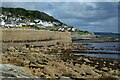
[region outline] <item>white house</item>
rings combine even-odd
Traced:
[[[22,22],[20,22],[19,25],[20,26],[26,25],[26,23]]]
[[[35,23],[31,22],[30,21],[29,25],[35,25]]]
[[[4,20],[3,22],[2,20],[1,25],[4,26],[5,24]]]
[[[73,28],[72,27],[72,31],[75,31],[77,29]]]
[[[68,31],[72,29],[71,28],[67,28]]]
[[[38,19],[34,20],[36,23],[39,23],[40,21],[41,20]]]
[[[10,28],[12,28],[16,26],[12,24],[11,24],[5,24],[5,27]]]
[[[64,31],[66,29],[62,28],[61,31]]]
[[[69,26],[64,26],[66,28]]]
[[[59,28],[58,31],[61,31],[61,28]]]

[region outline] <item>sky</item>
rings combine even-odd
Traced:
[[[19,7],[24,8],[30,10],[36,10],[44,12],[51,16],[52,16],[60,21],[65,23],[70,26],[73,26],[78,29],[82,30],[86,30],[92,32],[109,32],[118,33],[118,2],[2,2],[2,6],[5,7]]]

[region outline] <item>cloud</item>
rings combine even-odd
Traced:
[[[83,3],[84,2],[80,3],[76,3],[70,2],[72,3],[67,3],[57,4],[57,6],[63,6],[61,7],[56,8],[58,9],[53,9],[52,11],[53,16],[64,22],[65,22],[70,25],[75,26],[80,29],[81,29],[82,26],[82,29],[86,30],[95,31],[100,31],[105,32],[103,31],[112,32],[118,32],[118,27],[117,23],[118,19],[118,7],[117,3],[101,2],[97,3],[99,2]]]
[[[58,6],[62,6],[63,7],[58,7],[58,8],[53,10],[52,12],[53,12],[55,17],[62,18],[88,18],[86,19],[91,18],[95,18],[93,17],[97,18],[101,19],[100,18],[104,19],[102,18],[107,17],[111,16],[111,17],[115,15],[113,14],[117,13],[117,9],[116,11],[117,8],[116,8],[109,6],[113,4],[111,3],[78,3],[74,2],[76,3],[70,2],[72,3],[63,3],[62,5],[58,5]],[[112,12],[113,10],[114,12],[115,13]],[[108,14],[105,13],[110,13]],[[102,5],[103,4],[105,5]]]
[[[37,10],[45,12],[50,15],[69,25],[73,26],[80,29],[92,31],[101,31],[114,32],[118,32],[118,24],[117,26],[118,22],[118,3],[116,2],[5,2],[7,3],[2,3],[4,7],[21,7],[27,9]],[[103,0],[106,1],[113,1],[111,0]],[[92,0],[95,1],[97,0]]]
[[[35,1],[31,0],[0,0],[3,2],[118,2],[120,0],[33,0]]]

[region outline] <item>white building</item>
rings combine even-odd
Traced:
[[[5,24],[4,20],[3,22],[2,20],[1,25],[4,26]]]
[[[61,31],[61,28],[59,28],[58,31]]]
[[[62,28],[61,31],[64,31],[66,29]]]
[[[72,31],[75,31],[77,29],[73,28],[72,27]]]
[[[68,31],[72,29],[71,28],[67,28]]]
[[[30,21],[29,25],[35,25],[35,23],[31,22]]]

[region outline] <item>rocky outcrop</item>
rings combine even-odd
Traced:
[[[15,66],[16,65],[6,64],[0,64],[0,73],[3,75],[1,77],[5,78],[12,77],[22,78],[31,77],[31,78],[34,77],[35,79],[35,76],[33,76],[28,73],[21,67]]]
[[[76,78],[99,78],[104,77],[109,78],[113,78],[115,79],[120,78],[120,71],[118,67],[119,67],[120,60],[107,59],[91,57],[80,56],[76,56],[69,52],[70,50],[80,48],[83,46],[71,45],[66,45],[68,44],[64,45],[60,45],[41,47],[23,47],[19,49],[15,50],[14,49],[13,47],[9,48],[8,51],[5,51],[3,52],[7,54],[2,56],[2,60],[3,64],[14,64],[14,65],[22,67],[27,72],[25,75],[18,70],[18,72],[9,76],[14,77],[21,77],[28,76],[28,77],[30,76],[26,74],[28,73],[35,76],[42,78],[69,78],[67,79]],[[9,71],[9,67],[8,69],[5,69],[9,72],[7,73],[11,73],[14,71]],[[23,76],[19,76],[17,73],[21,74]]]

